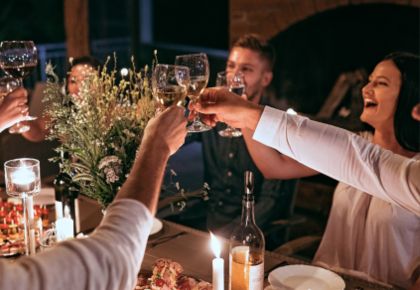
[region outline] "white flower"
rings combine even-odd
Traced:
[[[98,169],[103,171],[105,173],[106,181],[109,184],[114,183],[119,180],[119,176],[121,172],[121,160],[116,156],[111,155],[113,156],[107,156],[102,159],[99,163]]]

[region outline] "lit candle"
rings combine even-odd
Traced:
[[[217,257],[213,259],[212,264],[212,278],[213,290],[224,290],[224,260],[220,257],[221,249],[221,245],[219,240],[211,233],[210,232],[211,238],[211,246],[213,253]]]
[[[70,239],[74,237],[74,222],[72,218],[70,217],[69,210],[68,206],[65,206],[64,211],[64,217],[56,220],[56,229],[57,241],[62,241],[68,239]]]
[[[13,191],[21,193],[26,192],[30,192],[34,189],[35,185],[35,180],[36,178],[35,173],[26,167],[21,167],[15,171],[11,173],[11,181],[14,187]]]

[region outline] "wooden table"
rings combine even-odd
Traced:
[[[200,231],[167,221],[163,221],[163,229],[158,233],[150,237],[142,265],[142,270],[151,270],[155,261],[159,258],[168,258],[179,263],[183,266],[185,274],[210,282],[212,281],[212,270],[211,268],[213,256],[209,243],[210,239],[209,233]],[[357,289],[369,290],[380,289],[396,289],[398,288],[389,287],[350,276],[338,273],[345,281],[346,285],[346,289],[352,290]],[[265,270],[267,273],[280,264],[306,264],[307,262],[293,258],[280,255],[267,251],[265,254]],[[223,245],[222,256],[225,261],[225,289],[228,289],[229,266],[228,251],[228,241],[223,239]]]

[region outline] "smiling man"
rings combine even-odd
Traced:
[[[288,212],[289,203],[283,195],[289,195],[290,191],[283,190],[287,185],[283,181],[275,180],[266,180],[253,161],[247,149],[247,141],[245,137],[231,138],[222,137],[217,133],[227,125],[220,123],[216,129],[192,136],[189,141],[198,141],[202,142],[204,164],[204,180],[210,185],[209,200],[205,206],[197,205],[187,209],[173,219],[178,222],[202,229],[209,229],[221,235],[229,237],[232,228],[240,222],[244,179],[244,172],[249,169],[255,173],[255,194],[256,200],[255,215],[257,224],[262,228],[274,219],[280,218],[281,214]],[[273,47],[256,35],[251,34],[243,36],[234,43],[229,54],[226,66],[226,75],[229,80],[239,72],[243,74],[245,86],[245,93],[248,99],[257,104],[267,104],[264,94],[272,79],[275,57]],[[283,201],[275,203],[275,200]],[[281,243],[281,239],[276,242]]]

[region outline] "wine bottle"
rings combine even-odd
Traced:
[[[68,191],[70,184],[71,179],[69,175],[68,174],[64,172],[63,168],[64,152],[60,150],[60,158],[61,160],[59,164],[59,173],[56,177],[53,182],[55,193],[55,216],[56,220],[63,217],[63,200],[68,193]]]
[[[54,181],[55,194],[55,198],[56,220],[63,217],[64,212],[64,208],[68,207],[70,216],[74,222],[74,232],[76,233],[80,232],[79,217],[77,210],[77,200],[79,192],[79,188],[73,183],[70,175],[64,172],[62,163],[66,157],[62,151],[60,153],[61,162],[59,166],[60,167],[60,171]]]
[[[254,198],[253,194],[254,184],[254,177],[252,171],[245,171],[245,193],[243,197],[241,223],[233,232],[230,239],[229,262],[229,274],[230,272],[229,287],[230,290],[262,290],[264,283],[264,254],[265,246],[264,235],[255,222],[254,213]]]

